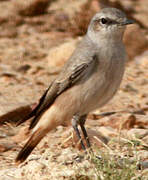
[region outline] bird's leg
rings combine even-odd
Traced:
[[[87,147],[90,148],[91,146],[87,132],[84,125],[86,120],[87,115],[84,115],[80,117],[79,123],[82,131],[87,144]]]
[[[74,115],[72,119],[72,125],[76,133],[76,135],[77,135],[79,139],[83,150],[87,150],[86,149],[82,140],[78,127],[79,122],[80,118],[80,116],[76,115]]]

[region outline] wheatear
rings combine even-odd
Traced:
[[[84,126],[87,114],[91,111],[103,106],[113,97],[120,85],[123,75],[125,66],[126,52],[122,40],[125,29],[125,25],[132,24],[132,20],[127,19],[126,15],[121,11],[115,8],[106,8],[103,9],[93,17],[90,23],[86,34],[56,79],[51,83],[49,87],[41,98],[37,107],[24,119],[19,122],[20,124],[28,119],[33,117],[30,125],[30,129],[33,129],[33,133],[28,141],[19,153],[16,159],[17,162],[23,162],[29,155],[35,147],[48,132],[56,127],[72,120],[72,125],[81,142],[82,148],[86,149],[81,139],[78,127],[80,125],[88,147],[90,147],[90,143]]]

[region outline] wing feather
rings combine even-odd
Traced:
[[[86,70],[93,61],[94,59],[92,56],[92,59],[87,62],[83,62],[80,64],[74,67],[73,70],[69,71],[68,73],[63,76],[65,68],[63,71],[55,81],[51,83],[51,84],[40,99],[39,103],[35,109],[28,115],[23,119],[18,122],[18,125],[33,117],[34,117],[31,122],[30,127],[31,130],[37,123],[40,118],[40,115],[50,107],[58,96],[63,92],[74,85],[75,84],[84,76],[85,72],[87,72]],[[64,76],[64,80],[63,78]]]

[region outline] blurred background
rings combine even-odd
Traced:
[[[15,148],[21,149],[18,144],[27,138],[26,131],[27,124],[23,125],[14,129],[13,124],[30,112],[32,108],[36,105],[40,97],[52,80],[56,77],[64,63],[66,62],[87,30],[89,22],[93,15],[102,8],[107,7],[115,7],[124,11],[130,19],[134,19],[136,23],[127,27],[124,38],[124,42],[129,56],[127,63],[126,71],[122,85],[118,93],[112,101],[106,106],[89,115],[89,119],[88,126],[92,127],[97,125],[102,128],[102,132],[108,133],[108,137],[115,131],[123,130],[125,134],[132,134],[144,132],[148,134],[148,124],[147,120],[148,114],[148,27],[148,0],[60,0],[0,0],[0,153],[4,153],[0,158],[8,168],[14,159],[5,159],[5,157],[10,155],[10,151],[14,156],[16,155]],[[100,120],[99,112],[116,111],[118,112],[108,117],[102,117]],[[148,135],[142,137],[147,144],[148,142]],[[127,113],[121,114],[117,111],[124,111]],[[4,171],[0,171],[0,175],[3,175]],[[105,129],[107,127],[113,128],[109,130]],[[65,131],[62,129],[60,133]],[[100,121],[93,121],[98,119]]]

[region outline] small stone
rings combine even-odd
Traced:
[[[52,48],[49,52],[48,57],[47,55],[48,65],[50,67],[54,67],[52,68],[58,67],[62,67],[72,54],[75,49],[77,44],[79,40],[80,39],[74,40],[72,40],[72,39],[56,47]]]
[[[138,165],[138,169],[140,170],[147,169],[148,167],[148,160],[144,160],[146,161],[141,161]]]
[[[32,16],[37,15],[44,14],[47,9],[50,2],[50,0],[32,0],[22,1],[16,0],[13,2],[17,12],[19,12],[17,13],[23,16]]]

